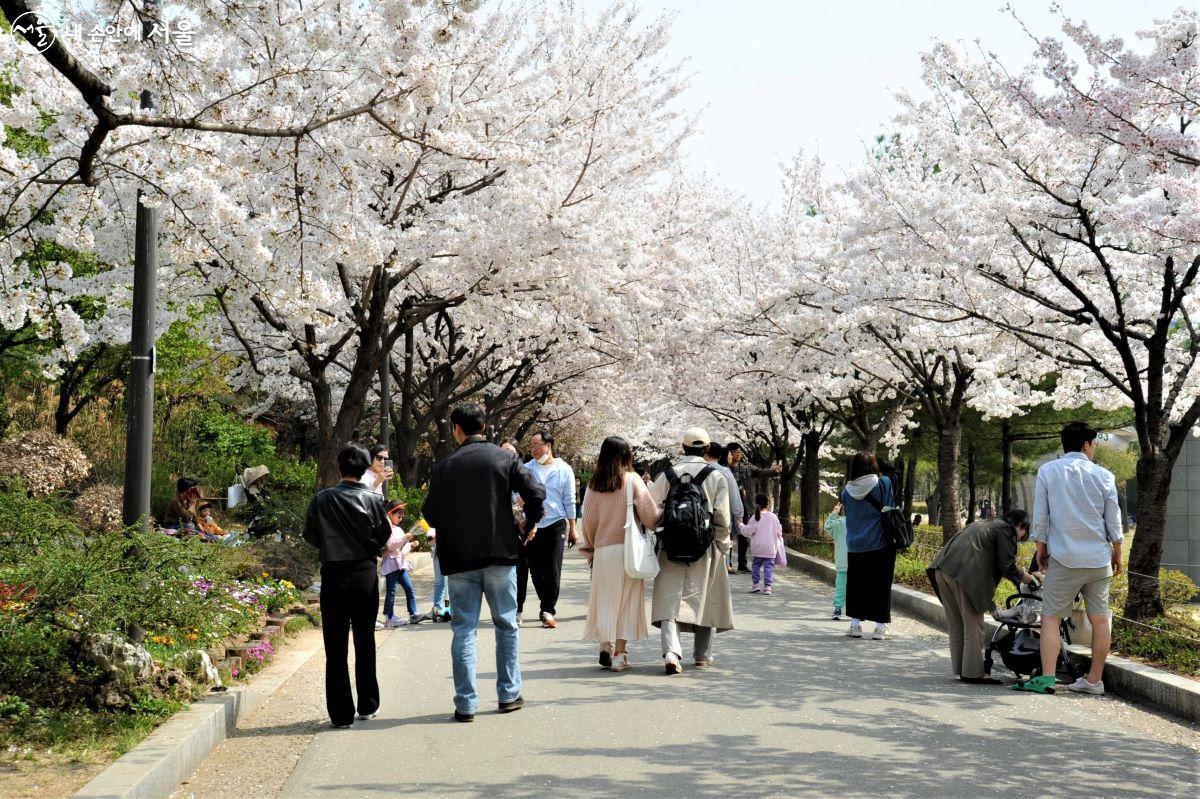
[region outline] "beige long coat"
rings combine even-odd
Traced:
[[[690,565],[667,560],[665,553],[659,553],[660,571],[654,581],[651,620],[656,627],[664,620],[675,619],[681,631],[692,632],[695,627],[712,627],[718,632],[734,629],[730,589],[724,555],[731,547],[728,484],[720,472],[714,469],[701,486],[713,511],[714,543],[704,557]],[[677,474],[697,474],[706,464],[701,457],[685,456],[673,466]],[[651,487],[651,496],[660,507],[668,494],[669,485],[665,473],[660,475]]]

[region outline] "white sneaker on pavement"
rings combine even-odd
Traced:
[[[848,636],[854,638],[863,638],[863,632],[860,624],[856,622],[852,622],[846,634]]]
[[[886,640],[891,638],[887,624],[877,624],[871,636],[872,640]]]
[[[1066,687],[1069,691],[1094,695],[1103,695],[1105,691],[1104,685],[1102,680],[1095,683],[1088,682],[1086,676],[1082,676]]]
[[[375,624],[375,631],[384,630],[385,626],[384,622],[377,620]]]

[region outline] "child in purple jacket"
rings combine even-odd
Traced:
[[[776,556],[783,543],[782,526],[777,516],[769,510],[769,498],[764,494],[757,494],[756,499],[756,511],[742,528],[742,535],[749,539],[752,559],[752,584],[751,593],[772,594],[772,581]],[[760,588],[760,576],[765,587]]]

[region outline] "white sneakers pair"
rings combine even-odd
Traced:
[[[1089,694],[1094,695],[1103,695],[1105,691],[1103,680],[1093,683],[1089,682],[1085,676],[1080,676],[1075,682],[1068,685],[1067,689],[1072,692]]]
[[[873,640],[887,640],[891,638],[887,623],[877,623],[870,637]],[[846,635],[853,638],[862,638],[864,634],[860,622],[853,620]]]

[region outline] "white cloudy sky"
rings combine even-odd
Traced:
[[[1034,45],[1003,7],[1010,4],[1029,29],[1038,35],[1059,34],[1062,18],[1052,13],[1049,0],[843,0],[641,0],[638,4],[649,18],[665,13],[676,15],[670,56],[687,61],[693,87],[682,100],[687,109],[703,110],[701,130],[688,149],[689,161],[755,202],[769,202],[778,188],[778,164],[800,148],[820,154],[834,179],[860,158],[864,147],[895,113],[894,90],[920,88],[919,54],[934,38],[973,43],[976,39],[1016,69],[1028,62]],[[1182,4],[1199,0],[1058,0],[1057,6],[1072,19],[1087,19],[1099,33],[1128,37]],[[588,10],[606,9],[610,0],[578,0]]]

